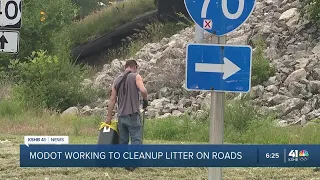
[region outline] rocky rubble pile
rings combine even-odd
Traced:
[[[253,87],[249,95],[254,99],[256,104],[262,107],[262,113],[276,112],[281,120],[279,124],[283,126],[290,124],[295,124],[300,123],[304,125],[310,120],[320,117],[320,98],[319,94],[320,90],[320,42],[319,44],[320,37],[317,31],[317,27],[313,25],[305,19],[299,19],[300,15],[298,11],[299,6],[299,2],[290,0],[286,1],[273,1],[258,2],[256,10],[248,22],[251,28],[255,31],[250,39],[260,36],[267,40],[268,47],[266,51],[266,55],[272,62],[277,71],[276,75],[263,84]],[[245,27],[236,32],[237,39],[243,36],[238,32],[245,31]]]
[[[253,46],[252,41],[260,37],[266,41],[268,47],[265,52],[266,56],[269,58],[276,69],[276,75],[263,84],[253,87],[248,95],[252,98],[254,103],[262,107],[262,113],[268,113],[274,111],[279,113],[280,123],[284,125],[292,123],[305,123],[309,120],[316,118],[320,116],[320,65],[319,61],[320,57],[320,51],[319,34],[317,34],[317,28],[305,19],[300,20],[298,9],[300,5],[298,1],[290,0],[281,1],[273,0],[258,0],[256,6],[255,10],[246,23],[228,36],[227,44],[248,44]],[[192,112],[196,115],[202,115],[209,106],[210,100],[210,94],[206,93],[192,92],[188,92],[183,88],[185,75],[185,59],[186,43],[193,42],[194,36],[194,28],[187,28],[170,38],[164,38],[161,42],[148,44],[141,49],[135,56],[131,58],[137,60],[141,69],[140,73],[143,77],[150,95],[150,105],[148,112],[148,117],[166,117],[171,115],[178,116],[184,113],[188,113]],[[84,83],[89,86],[100,87],[110,91],[113,78],[122,71],[125,60],[121,60],[115,59],[109,64],[104,65],[103,70],[96,75],[93,80],[86,79]],[[84,107],[78,111],[82,114],[92,114],[92,113],[105,115],[106,112],[107,100],[100,100],[93,105]],[[213,43],[215,39],[209,34],[205,32],[205,43]]]
[[[145,46],[131,58],[137,61],[140,69],[140,73],[144,79],[145,85],[148,90],[150,103],[149,107],[146,115],[151,118],[156,117],[166,117],[171,115],[178,116],[186,112],[200,111],[198,113],[204,113],[199,109],[209,106],[204,102],[205,95],[197,92],[189,92],[184,89],[185,67],[185,49],[188,42],[192,42],[194,37],[194,32],[193,28],[186,28],[186,29],[171,37],[162,39],[159,43],[150,43]],[[114,79],[123,69],[126,60],[115,59],[109,64],[105,64],[101,72],[98,73],[92,80],[86,79],[83,83],[87,86],[98,87],[110,91]],[[70,108],[63,113],[83,114],[87,115],[96,114],[106,115],[108,100],[100,100],[92,106],[86,106],[79,110],[75,107]],[[205,42],[209,43],[213,41],[213,38],[206,32],[205,38]]]

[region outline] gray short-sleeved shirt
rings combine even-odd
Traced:
[[[117,105],[118,105],[117,112],[118,116],[129,115],[135,113],[139,113],[139,90],[136,84],[136,77],[139,73],[129,73],[126,80],[122,84],[117,95],[118,96]],[[115,89],[127,71],[126,71],[122,73],[114,80],[114,85]],[[125,84],[125,90],[123,89]]]

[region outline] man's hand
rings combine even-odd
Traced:
[[[146,109],[148,105],[148,100],[143,100],[143,109]]]
[[[105,122],[105,123],[110,125],[111,123],[111,118],[108,117]]]

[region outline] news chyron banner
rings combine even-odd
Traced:
[[[33,144],[20,144],[20,167],[320,167],[320,145],[167,145],[105,145],[75,144]]]

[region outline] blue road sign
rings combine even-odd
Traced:
[[[237,46],[235,45],[213,44],[197,44],[191,43],[187,45],[186,58],[186,89],[193,91],[206,91],[213,90],[217,92],[249,92],[251,85],[251,76],[252,54],[252,48],[247,45],[241,45]]]
[[[254,9],[255,5],[255,0],[196,0],[184,0],[185,5],[188,12],[192,19],[196,23],[205,30],[213,34],[218,36],[222,36],[233,31],[242,25],[249,17],[252,13]]]

